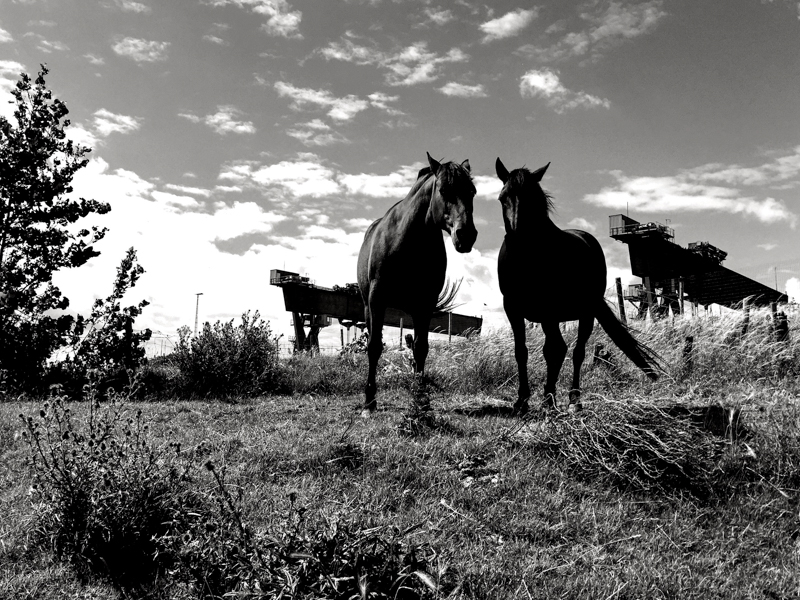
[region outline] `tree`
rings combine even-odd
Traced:
[[[104,237],[107,228],[78,229],[75,223],[93,213],[104,214],[110,210],[109,204],[81,198],[76,200],[70,197],[72,180],[76,172],[88,163],[87,154],[92,150],[66,139],[65,130],[70,124],[66,105],[52,96],[44,81],[49,69],[42,65],[35,82],[23,72],[12,93],[15,105],[14,122],[0,116],[0,368],[5,378],[4,387],[29,389],[40,381],[46,361],[56,349],[65,344],[74,321],[70,315],[53,315],[52,310],[65,310],[70,302],[52,282],[53,274],[60,269],[79,267],[98,254],[92,245]]]

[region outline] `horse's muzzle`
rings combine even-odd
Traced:
[[[465,253],[470,252],[477,238],[477,229],[473,226],[471,227],[461,227],[455,230],[452,236],[454,246],[457,251],[461,253]]]

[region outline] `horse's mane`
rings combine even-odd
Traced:
[[[543,203],[547,213],[551,213],[554,209],[553,196],[541,187],[539,183],[533,179],[531,171],[523,166],[522,168],[516,169],[509,174],[509,189],[513,188],[519,190],[516,196],[525,198],[530,197]]]
[[[462,190],[474,196],[476,190],[470,174],[462,167],[458,164],[453,162],[442,163],[437,175],[442,189],[446,191],[458,186],[460,189],[455,191],[458,192]],[[425,183],[432,175],[431,167],[427,166],[421,169],[418,173],[418,177],[410,191],[410,195],[420,190]]]

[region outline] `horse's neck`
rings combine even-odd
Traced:
[[[543,217],[539,217],[534,221],[529,223],[523,228],[518,230],[511,235],[507,234],[505,238],[515,245],[520,244],[526,246],[547,245],[555,238],[561,235],[563,232],[550,218],[548,213]]]
[[[440,226],[429,217],[429,211],[432,194],[433,181],[431,180],[423,184],[415,193],[411,194],[397,206],[404,212],[402,223],[404,228],[410,231],[417,230],[421,232],[425,231],[431,233],[439,232]]]

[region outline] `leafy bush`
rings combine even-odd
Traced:
[[[242,315],[241,325],[234,326],[234,320],[224,323],[218,321],[213,325],[205,323],[202,332],[194,338],[186,327],[179,329],[179,340],[174,355],[174,362],[180,373],[176,390],[180,395],[206,397],[211,395],[223,397],[258,394],[274,390],[278,383],[277,373],[278,363],[278,344],[271,331],[268,322],[261,320],[257,310],[252,316],[249,311]]]
[[[148,428],[140,410],[131,414],[123,398],[113,394],[109,402],[100,405],[96,393],[91,392],[88,419],[80,426],[62,397],[52,397],[39,412],[38,418],[20,416],[25,426],[23,433],[29,449],[29,463],[34,477],[33,496],[39,524],[39,540],[54,550],[59,558],[69,562],[82,577],[97,576],[108,579],[121,590],[145,591],[157,576],[173,565],[173,557],[160,540],[172,531],[182,529],[187,513],[200,502],[200,496],[189,491],[190,464],[181,454],[178,443],[156,448],[149,439]]]

